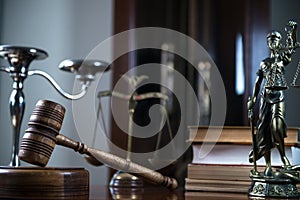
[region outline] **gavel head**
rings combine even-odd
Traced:
[[[39,100],[36,105],[35,109],[33,111],[29,121],[28,126],[22,139],[19,152],[19,158],[24,161],[35,165],[42,166],[46,166],[50,158],[56,143],[56,136],[58,135],[61,128],[64,117],[65,109],[62,105],[48,100]]]

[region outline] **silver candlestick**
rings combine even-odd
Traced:
[[[20,166],[20,162],[18,157],[19,145],[20,132],[25,106],[25,97],[23,91],[23,83],[27,76],[38,75],[46,78],[57,91],[65,98],[74,100],[82,98],[85,94],[90,84],[94,79],[96,73],[103,72],[108,70],[108,64],[102,61],[94,60],[74,60],[68,59],[60,63],[59,68],[62,70],[72,72],[76,74],[76,78],[81,82],[82,86],[81,91],[76,94],[70,94],[64,91],[54,79],[50,75],[43,71],[39,70],[28,70],[30,63],[34,60],[41,60],[47,58],[48,54],[43,50],[37,48],[5,45],[1,45],[0,48],[0,57],[5,59],[9,62],[9,67],[0,67],[0,70],[9,74],[13,81],[11,94],[9,100],[9,106],[13,131],[13,135],[12,156],[9,166]]]

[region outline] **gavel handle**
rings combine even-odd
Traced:
[[[56,136],[57,141],[56,144],[70,148],[75,150],[82,154],[85,154],[91,156],[106,165],[115,169],[118,169],[123,171],[128,172],[142,178],[147,181],[151,182],[151,183],[164,186],[170,189],[176,189],[178,186],[177,180],[173,178],[165,176],[158,172],[140,165],[120,157],[113,154],[96,149],[90,148],[81,142],[77,142],[61,134]]]

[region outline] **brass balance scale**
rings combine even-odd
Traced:
[[[167,125],[167,129],[169,133],[170,141],[173,136],[166,106],[166,101],[168,100],[168,96],[160,92],[150,92],[139,94],[134,93],[131,95],[125,94],[115,91],[102,91],[98,93],[99,102],[98,105],[97,117],[97,121],[100,120],[103,127],[103,131],[107,134],[107,129],[105,125],[104,116],[101,103],[101,98],[108,97],[114,97],[128,102],[129,107],[128,108],[129,119],[128,124],[128,131],[126,155],[126,159],[130,161],[131,159],[132,146],[133,128],[133,119],[135,112],[137,104],[139,101],[151,99],[159,99],[162,105],[161,110],[161,114],[165,117],[165,121]],[[143,187],[144,183],[141,179],[135,176],[120,170],[118,170],[113,176],[110,182],[110,187],[121,188],[126,188],[130,187],[135,188]],[[147,78],[147,76],[144,75],[140,76],[131,76],[133,77],[124,76],[134,91],[136,89],[137,85]],[[155,147],[155,150],[158,150],[161,142],[162,132],[163,131],[159,131]],[[94,128],[93,143],[96,139],[97,127],[97,123]],[[157,158],[151,158],[147,160],[150,162],[157,162]],[[163,128],[163,123],[159,126]],[[161,123],[165,122],[163,119]],[[94,146],[95,142],[91,145]]]

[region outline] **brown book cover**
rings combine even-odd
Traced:
[[[200,191],[219,192],[226,192],[243,193],[247,193],[251,183],[250,178],[249,181],[245,181],[227,180],[212,180],[204,179],[206,180],[198,179],[192,179],[186,178],[186,182],[185,189],[189,191]]]
[[[250,179],[249,174],[250,176],[250,172],[253,168],[253,165],[231,165],[209,164],[188,164],[187,173],[187,178],[193,179],[212,180],[221,180],[242,181],[249,181]],[[264,171],[264,166],[258,166],[258,170]]]
[[[196,143],[204,143],[202,142],[211,143],[236,144],[251,145],[252,141],[251,128],[248,126],[189,126],[189,142]],[[299,134],[300,128],[296,127],[289,127],[287,131],[287,138],[285,138],[285,146],[298,146],[300,141],[299,140]]]

